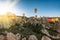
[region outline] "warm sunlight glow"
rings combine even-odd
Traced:
[[[15,10],[14,6],[18,1],[19,0],[14,0],[12,3],[11,0],[7,0],[4,2],[0,2],[0,25],[1,23],[0,28],[1,26],[5,28],[8,28],[15,23],[12,21],[16,19],[16,15],[14,14],[16,11],[15,12],[16,8]],[[5,13],[6,13],[6,14],[5,15]]]
[[[0,28],[2,25],[2,28],[8,28],[12,26],[10,25],[14,25],[14,21],[12,20],[16,20],[17,16],[14,14],[10,12],[8,12],[4,15],[0,15]]]

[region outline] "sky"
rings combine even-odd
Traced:
[[[60,0],[19,0],[15,5],[14,7],[13,7],[16,15],[22,15],[22,13],[25,13],[26,16],[35,16],[33,15],[42,16],[60,16]],[[38,11],[37,12],[36,14],[34,11],[34,10],[36,7]],[[12,8],[12,10],[13,10],[13,9]]]

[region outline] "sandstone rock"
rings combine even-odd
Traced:
[[[19,40],[21,38],[21,34],[17,33],[16,36],[17,40]]]
[[[29,40],[38,40],[36,36],[34,35],[30,35]]]
[[[43,36],[41,40],[51,40],[49,37],[45,36]]]
[[[16,36],[14,34],[10,32],[11,33],[7,33],[7,40],[17,40]]]
[[[22,40],[26,40],[26,37],[25,37],[23,38],[22,39]]]
[[[0,40],[4,40],[6,38],[2,35],[0,35]]]

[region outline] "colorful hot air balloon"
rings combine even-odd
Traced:
[[[57,20],[58,21],[60,20],[58,18],[48,18],[47,21],[49,22],[53,22],[54,24]]]

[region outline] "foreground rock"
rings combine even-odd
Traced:
[[[41,40],[51,40],[49,37],[45,36],[43,36]]]
[[[35,35],[31,35],[29,38],[29,40],[38,40],[36,36]]]
[[[0,40],[5,40],[5,36],[1,35],[0,36]]]
[[[7,33],[7,40],[17,40],[16,36],[14,34],[10,32],[11,33]]]

